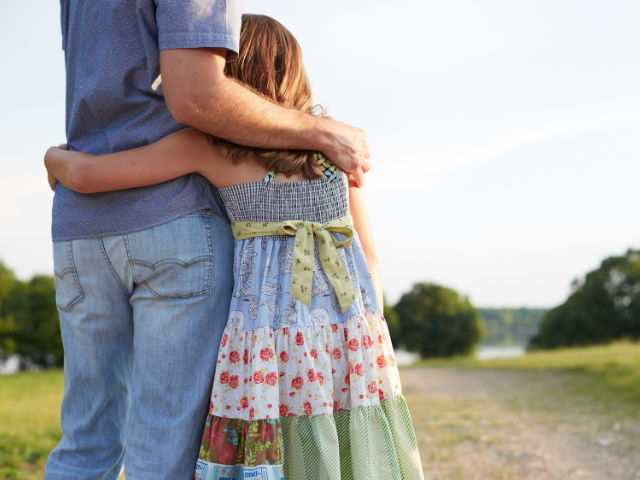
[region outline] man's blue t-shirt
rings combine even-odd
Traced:
[[[67,75],[66,94],[66,133],[70,149],[100,155],[144,146],[184,127],[175,121],[168,110],[157,80],[160,74],[159,50],[180,48],[221,47],[229,49],[229,56],[237,56],[241,21],[242,0],[61,0],[61,23]],[[226,213],[216,189],[199,174],[191,174],[158,185],[96,194],[75,193],[58,183],[53,204],[52,236],[54,241],[96,237],[128,233],[145,229],[165,223],[193,211],[209,209],[224,217]]]

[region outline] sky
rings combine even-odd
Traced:
[[[480,307],[553,307],[566,299],[571,281],[598,267],[603,258],[640,247],[640,187],[640,64],[638,60],[640,3],[636,1],[544,0],[512,2],[507,0],[455,1],[405,0],[401,2],[314,0],[245,0],[243,11],[271,15],[290,29],[300,42],[315,98],[334,118],[366,129],[373,169],[366,177],[365,191],[382,268],[384,289],[389,301],[394,302],[416,282],[432,282],[452,287]],[[52,194],[48,188],[42,160],[47,147],[64,142],[64,70],[57,2],[38,0],[31,2],[2,2],[0,21],[0,197],[0,259],[23,279],[37,273],[52,274],[50,231]]]

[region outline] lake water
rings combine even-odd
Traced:
[[[0,360],[0,375],[8,375],[16,373],[18,371],[20,364],[20,357],[17,355],[13,355],[4,361]]]
[[[417,354],[400,349],[395,349],[395,359],[398,366],[403,366],[410,365],[416,362],[420,359],[419,355]]]
[[[525,354],[526,350],[526,346],[530,337],[536,332],[529,331],[528,332],[508,333],[500,333],[488,335],[484,342],[477,348],[475,357],[482,360],[488,360],[504,358],[512,358],[519,357]]]
[[[534,332],[511,334],[498,334],[488,335],[485,341],[476,349],[475,358],[482,360],[489,360],[520,357],[525,354],[527,341]],[[395,352],[396,361],[399,366],[406,366],[416,362],[420,359],[418,355],[401,349],[396,349]]]
[[[492,344],[490,345],[481,345],[477,350],[475,356],[477,359],[484,360],[491,360],[505,358],[514,358],[524,355],[525,351],[525,345],[498,345]],[[407,366],[416,362],[420,359],[418,354],[406,351],[402,349],[395,349],[395,355],[396,363],[400,366]]]
[[[505,358],[513,358],[522,356],[525,352],[525,345],[485,345],[478,348],[475,355],[476,358],[482,360],[489,360]]]

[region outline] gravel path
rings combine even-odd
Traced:
[[[438,369],[401,369],[403,387],[416,429],[426,479],[469,480],[557,480],[574,479],[597,480],[640,480],[640,407],[573,393],[571,375],[539,372]]]

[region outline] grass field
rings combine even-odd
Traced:
[[[62,371],[49,371],[40,373],[23,373],[16,375],[0,377],[0,479],[24,480],[41,479],[48,454],[61,438],[60,421],[60,406],[64,384]]]
[[[514,480],[534,478],[592,478],[581,473],[579,457],[603,478],[640,478],[640,466],[636,477],[619,475],[611,468],[637,468],[626,458],[637,458],[640,441],[639,407],[640,393],[640,344],[620,343],[615,345],[534,353],[515,359],[488,361],[462,359],[425,361],[401,372],[403,386],[412,414],[428,479],[499,479]],[[60,439],[59,414],[63,388],[63,376],[60,370],[0,377],[0,480],[29,480],[42,478],[47,455]],[[605,449],[611,464],[597,464],[598,449]],[[562,453],[569,444],[573,450]],[[573,464],[564,460],[574,458]]]

